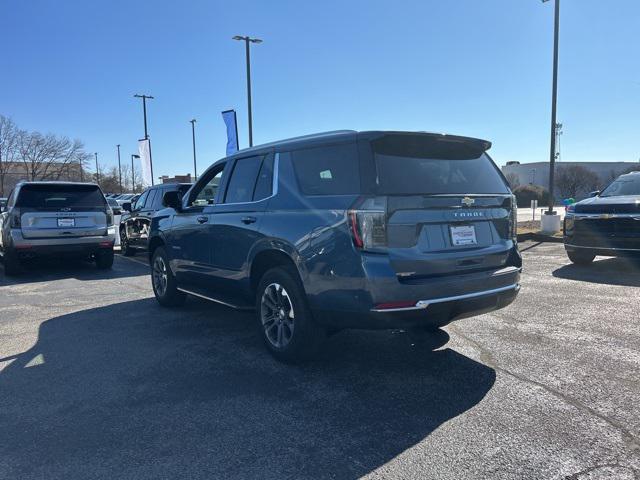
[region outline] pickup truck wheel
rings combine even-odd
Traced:
[[[178,290],[176,280],[169,266],[169,261],[164,247],[157,247],[154,251],[151,263],[152,272],[151,273],[152,285],[155,296],[160,305],[167,307],[179,306],[183,304],[186,298],[186,294]]]
[[[113,265],[114,261],[114,254],[113,250],[106,250],[97,253],[95,258],[96,266],[100,269],[111,269]]]
[[[135,250],[130,246],[126,231],[123,227],[120,231],[120,244],[121,254],[125,256],[132,256],[136,254]]]
[[[14,252],[10,251],[5,251],[3,258],[4,270],[5,276],[13,276],[18,275],[21,271],[21,267],[20,262],[17,256]]]
[[[269,351],[277,360],[287,363],[298,363],[313,357],[319,350],[326,337],[326,331],[314,321],[307,303],[306,295],[295,271],[291,268],[283,267],[278,267],[270,270],[265,273],[259,283],[256,296],[256,307],[258,323],[265,344]]]
[[[588,252],[589,251],[581,252],[571,251],[567,251],[567,256],[571,262],[577,265],[587,265],[592,263],[595,258],[595,255]]]

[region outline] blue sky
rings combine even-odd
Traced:
[[[157,98],[149,102],[149,131],[152,139],[155,175],[185,173],[192,171],[190,118],[197,118],[199,171],[224,155],[225,133],[220,111],[233,107],[238,111],[241,147],[247,146],[245,64],[243,44],[230,40],[234,34],[249,34],[265,41],[252,49],[254,144],[305,134],[336,129],[390,129],[435,131],[481,137],[493,141],[492,155],[499,165],[511,160],[540,161],[548,160],[549,139],[553,5],[535,0],[314,1],[112,0],[108,1],[0,0],[1,71],[0,76],[0,113],[12,117],[19,127],[81,138],[89,152],[97,151],[103,165],[115,165],[118,142],[126,158],[137,149],[137,139],[143,136],[141,105],[131,95],[145,92]],[[563,0],[558,119],[563,123],[562,156],[565,161],[637,161],[640,157],[640,1]]]

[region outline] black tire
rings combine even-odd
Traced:
[[[114,261],[114,254],[113,250],[107,250],[96,253],[95,260],[97,268],[105,270],[107,269],[111,269],[113,265]]]
[[[120,250],[122,255],[127,256],[134,256],[136,252],[134,248],[130,246],[127,235],[126,236],[126,231],[123,227],[120,231]]]
[[[299,363],[315,356],[326,338],[326,330],[315,322],[309,309],[306,296],[297,272],[293,267],[282,266],[271,269],[264,274],[259,283],[256,294],[256,313],[259,329],[264,342],[269,351],[276,359],[285,363]]]
[[[567,251],[567,256],[571,262],[577,265],[588,265],[592,263],[595,258],[595,254],[593,254],[587,251],[582,252],[572,251]]]
[[[164,247],[160,246],[154,250],[151,262],[151,276],[153,292],[160,305],[167,307],[174,307],[184,304],[186,297],[186,293],[177,290],[177,282],[170,268],[168,258]]]
[[[5,251],[3,256],[4,272],[5,276],[14,276],[20,274],[22,269],[21,270],[20,260],[14,252],[10,251]]]

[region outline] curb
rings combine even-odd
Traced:
[[[517,237],[518,242],[529,241],[529,240],[534,241],[540,242],[559,243],[563,243],[564,241],[562,237],[558,237],[544,234],[540,233],[525,233],[523,234],[518,234]]]

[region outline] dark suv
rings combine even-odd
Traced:
[[[491,143],[472,138],[426,133],[341,131],[302,137],[248,149],[213,164],[183,198],[175,191],[164,195],[164,204],[171,208],[158,212],[152,221],[149,252],[152,268],[152,284],[157,301],[166,306],[181,304],[188,293],[240,309],[255,309],[266,347],[280,360],[296,361],[314,354],[327,332],[348,328],[439,328],[453,320],[504,307],[513,301],[519,289],[521,258],[515,242],[515,200],[504,178],[486,152]]]
[[[128,200],[123,202],[121,206],[123,210],[119,228],[121,253],[126,256],[132,256],[138,251],[146,251],[148,247],[148,239],[151,220],[156,211],[163,209],[162,201],[165,193],[171,191],[177,191],[183,194],[193,185],[186,183],[174,184],[172,183],[153,186],[144,191],[141,195],[135,196],[136,200],[132,204]]]

